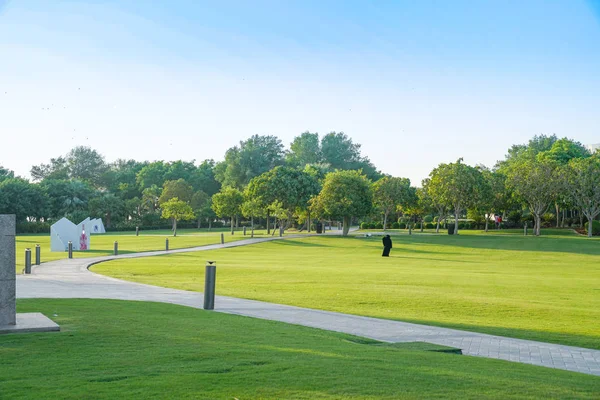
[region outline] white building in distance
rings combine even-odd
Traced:
[[[600,143],[596,144],[591,144],[585,145],[585,148],[593,154],[594,153],[599,149],[600,149]]]

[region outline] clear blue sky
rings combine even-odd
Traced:
[[[512,144],[525,142],[538,133],[554,133],[586,143],[600,143],[600,4],[598,0],[533,1],[196,1],[0,1],[0,164],[28,177],[29,167],[67,152],[76,145],[92,145],[111,161],[117,158],[157,160],[222,158],[226,149],[253,134],[277,134],[286,145],[301,132],[343,131],[363,145],[363,151],[381,170],[392,175],[409,177],[417,186],[436,164],[463,157],[467,163],[493,165]]]

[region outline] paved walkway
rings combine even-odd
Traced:
[[[525,363],[600,376],[600,351],[582,348],[517,339],[451,329],[302,308],[221,296],[216,296],[215,311],[289,323],[345,333],[387,342],[426,342],[458,348],[466,355]],[[33,268],[32,275],[17,275],[17,298],[90,298],[164,302],[198,308],[203,307],[203,294],[199,293],[128,282],[96,274],[87,270],[90,265],[110,260],[164,255],[166,251],[157,251],[95,258],[63,260],[45,263]],[[188,249],[170,250],[169,254],[227,248],[283,239],[276,237],[261,239],[254,239]],[[203,274],[204,265],[199,265],[198,274]]]

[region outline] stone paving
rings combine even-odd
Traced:
[[[466,355],[524,363],[600,376],[600,351],[588,349],[484,334],[382,319],[372,318],[221,296],[216,296],[214,311],[283,322],[345,333],[387,342],[426,342],[458,348]],[[90,298],[164,302],[198,308],[203,307],[203,294],[199,293],[128,282],[96,274],[87,270],[90,265],[110,260],[165,255],[165,250],[86,259],[69,259],[45,263],[34,268],[31,275],[21,275],[17,277],[17,298]],[[169,254],[218,249],[241,246],[286,238],[273,237],[260,239],[241,240],[236,242],[186,249],[170,250]],[[203,275],[204,265],[199,265],[198,274]],[[286,236],[290,238],[307,236]]]

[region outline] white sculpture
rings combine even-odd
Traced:
[[[97,218],[99,219],[92,219],[90,222],[90,234],[102,234],[106,233],[105,228],[103,224],[103,222],[101,218]]]
[[[76,225],[66,218],[63,218],[51,226],[51,251],[67,251],[69,241],[72,242],[73,250],[80,250],[84,251],[90,249],[90,237],[89,230],[92,225],[90,218],[87,218],[79,224]]]

